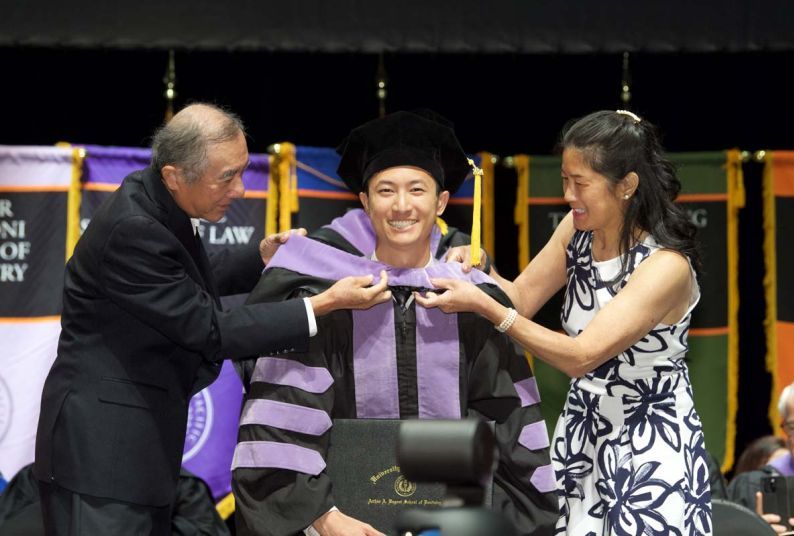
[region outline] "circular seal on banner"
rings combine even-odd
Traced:
[[[416,484],[406,479],[404,476],[400,475],[396,480],[394,486],[395,492],[399,495],[403,497],[408,497],[414,494],[417,488]]]
[[[0,441],[2,441],[10,428],[12,417],[12,402],[11,393],[4,380],[0,376]]]
[[[182,461],[187,462],[199,452],[206,442],[208,438],[212,427],[213,419],[213,402],[209,389],[204,389],[191,398],[188,409],[188,414],[186,435]]]

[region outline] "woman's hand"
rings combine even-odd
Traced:
[[[269,235],[259,243],[259,249],[260,255],[265,265],[269,263],[273,256],[281,245],[287,242],[291,234],[297,234],[302,236],[306,236],[307,232],[305,228],[301,228],[297,229],[293,229],[279,233]]]
[[[434,287],[444,291],[440,292],[429,291],[423,296],[417,292],[414,293],[415,299],[419,304],[427,308],[437,307],[445,313],[470,312],[480,313],[483,302],[491,298],[470,282],[452,279],[430,279]]]

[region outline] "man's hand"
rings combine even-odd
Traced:
[[[487,259],[487,253],[481,247],[480,264],[473,266],[471,264],[471,246],[458,246],[448,249],[445,259],[445,262],[453,262],[462,263],[461,267],[464,273],[469,273],[473,267],[483,270]]]
[[[768,523],[777,534],[783,534],[787,532],[787,526],[780,524],[781,520],[779,515],[771,513],[765,514],[763,508],[763,494],[759,491],[755,494],[756,504],[756,512],[762,519]],[[794,526],[794,518],[789,518],[789,525]]]
[[[437,307],[446,313],[469,312],[475,312],[480,313],[480,307],[487,299],[487,295],[471,283],[464,281],[449,279],[435,278],[430,281],[436,288],[446,290],[442,293],[429,291],[423,296],[417,292],[414,293],[416,302],[427,308]]]
[[[261,241],[259,245],[259,252],[264,264],[267,265],[270,261],[277,250],[282,244],[286,243],[290,235],[294,233],[302,236],[306,236],[307,232],[305,228],[298,228],[270,235]]]
[[[387,275],[385,271],[381,271],[380,280],[377,284],[371,285],[374,279],[373,275],[361,276],[351,276],[340,280],[324,292],[310,298],[314,314],[318,316],[340,309],[367,309],[375,305],[391,299],[391,291],[387,289]]]
[[[348,516],[337,510],[333,510],[328,512],[319,518],[313,523],[313,527],[318,531],[321,536],[387,536],[371,526],[358,520]]]

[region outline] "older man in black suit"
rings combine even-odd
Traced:
[[[195,104],[184,109],[154,135],[151,167],[129,175],[93,218],[66,267],[62,323],[58,354],[44,386],[36,449],[35,475],[39,479],[47,534],[170,534],[170,512],[180,468],[190,396],[216,379],[222,359],[293,350],[305,351],[315,328],[314,317],[339,308],[365,308],[390,298],[385,280],[371,287],[372,276],[346,279],[315,298],[271,304],[246,305],[224,312],[218,296],[251,290],[265,264],[286,236],[272,236],[250,250],[208,258],[195,231],[198,219],[220,221],[232,201],[244,195],[242,176],[249,159],[243,127],[238,117],[211,105]]]

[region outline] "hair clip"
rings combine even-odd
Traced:
[[[621,115],[625,115],[631,118],[636,122],[634,123],[640,123],[642,119],[639,116],[632,112],[627,110],[616,110],[616,113]]]

